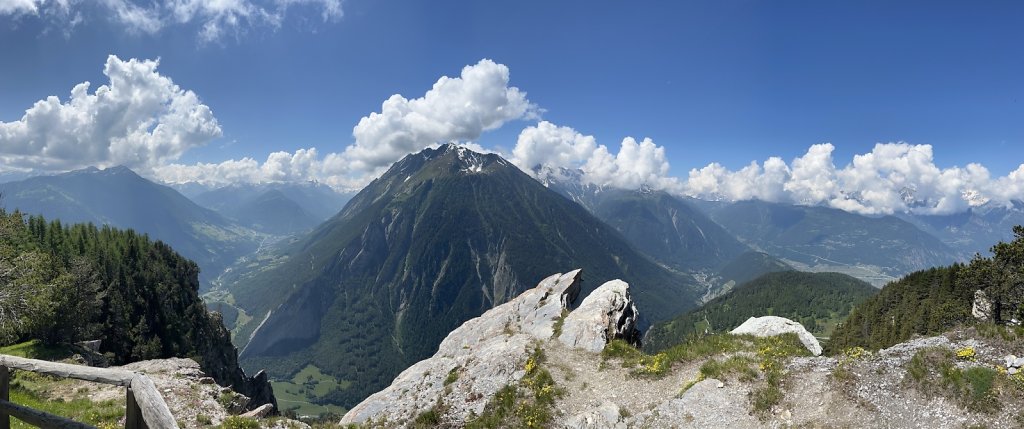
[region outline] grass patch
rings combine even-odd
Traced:
[[[441,416],[442,412],[437,405],[417,416],[412,423],[411,427],[417,429],[421,429],[433,428],[439,426],[441,422]]]
[[[732,376],[736,376],[741,381],[752,381],[756,379],[758,375],[758,371],[754,368],[754,360],[748,357],[742,356],[732,356],[725,360],[720,360],[712,359],[705,362],[700,368],[700,374],[705,378],[713,378],[725,381]]]
[[[555,321],[553,328],[553,333],[551,338],[556,338],[560,337],[564,325],[565,319],[571,310],[563,308],[561,313],[559,317]]]
[[[986,339],[1001,339],[1005,341],[1013,341],[1024,340],[1024,326],[1017,326],[999,325],[992,323],[981,323],[974,326],[975,329],[979,336]]]
[[[95,402],[88,398],[89,388],[76,388],[70,398],[65,399],[76,381],[27,371],[14,370],[10,382],[10,401],[16,404],[64,417],[98,427],[109,427],[116,426],[125,413],[124,399]],[[69,347],[46,345],[36,339],[22,343],[0,347],[0,354],[16,356],[32,359],[57,361],[71,357],[73,353]],[[34,428],[15,418],[11,418],[11,428]]]
[[[762,381],[761,385],[753,391],[750,398],[753,409],[764,417],[771,408],[780,403],[784,395],[782,389],[785,361],[791,357],[810,355],[795,333],[771,337],[758,337],[747,335],[717,334],[690,338],[685,342],[654,355],[648,355],[621,340],[613,340],[602,352],[603,361],[620,360],[623,367],[632,369],[631,374],[638,377],[660,378],[670,373],[674,364],[703,360],[696,378],[682,387],[683,393],[698,382],[710,378],[725,380],[734,377],[743,382]],[[723,360],[715,357],[723,354],[731,355]]]
[[[919,349],[907,364],[907,380],[912,387],[929,396],[943,396],[955,400],[968,410],[980,412],[994,412],[1001,408],[999,397],[999,384],[1012,382],[1005,377],[1001,377],[997,370],[981,366],[975,366],[964,369],[956,367],[955,360],[962,359],[961,354],[941,347]]]
[[[218,428],[225,429],[259,429],[261,424],[255,419],[236,416],[230,416],[225,419]]]
[[[316,417],[333,413],[343,415],[347,410],[340,406],[329,404],[324,404],[321,399],[336,389],[344,390],[350,387],[352,383],[347,380],[339,380],[322,372],[319,368],[313,365],[307,365],[297,372],[287,380],[276,380],[271,382],[280,406],[282,410],[294,412],[298,416]]]
[[[761,338],[748,335],[717,334],[691,338],[683,343],[653,355],[646,354],[622,340],[614,340],[608,344],[602,352],[603,361],[619,360],[624,368],[633,368],[632,375],[643,377],[660,378],[670,373],[673,364],[705,360],[720,354],[734,354],[740,352],[771,354],[773,358],[810,355],[800,342],[795,334]],[[741,366],[737,360],[729,364],[736,370]],[[709,367],[709,371],[717,368]]]
[[[524,364],[526,374],[517,385],[508,385],[499,390],[492,401],[487,406],[481,415],[470,419],[465,426],[469,429],[502,428],[508,427],[533,428],[549,427],[554,418],[554,401],[565,392],[557,387],[549,371],[543,367],[545,360],[543,350],[537,347]]]
[[[842,353],[838,358],[838,364],[831,374],[834,379],[843,382],[852,382],[856,377],[854,373],[850,370],[849,366],[856,362],[870,357],[872,353],[861,347],[860,346],[844,349]]]
[[[76,398],[68,401],[50,398],[45,392],[45,381],[37,379],[27,384],[22,379],[22,374],[30,374],[39,377],[48,377],[32,373],[27,373],[17,370],[11,383],[10,396],[11,402],[38,410],[57,415],[98,427],[116,427],[120,419],[124,417],[125,411],[123,399],[94,402],[86,398]],[[21,429],[34,427],[12,417],[10,427]],[[32,386],[26,388],[26,384]]]
[[[450,370],[444,381],[444,386],[447,386],[457,381],[459,377],[459,373],[461,369],[458,365]]]
[[[46,345],[38,340],[31,340],[22,343],[0,347],[0,354],[4,354],[26,358],[51,361],[58,361],[69,358],[74,354],[70,347],[59,345]]]

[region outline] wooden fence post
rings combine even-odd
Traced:
[[[146,427],[143,421],[141,410],[137,402],[133,391],[130,386],[126,388],[126,406],[125,429],[143,429]]]
[[[9,388],[10,370],[5,366],[0,366],[0,400],[5,401],[9,401]],[[0,429],[10,429],[10,417],[7,413],[0,412]]]

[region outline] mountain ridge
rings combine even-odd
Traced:
[[[10,209],[17,209],[25,213],[41,214],[51,219],[60,219],[66,223],[89,223],[132,229],[168,243],[177,251],[200,264],[203,269],[199,275],[205,288],[211,280],[237,258],[250,252],[258,246],[259,238],[257,234],[230,221],[215,212],[199,206],[170,187],[158,184],[142,177],[127,167],[117,166],[102,170],[92,167],[52,176],[38,176],[19,181],[0,184],[0,191],[5,195],[1,204]]]
[[[546,188],[495,154],[480,154],[452,144],[406,156],[361,191],[339,213],[293,245],[281,265],[244,278],[228,288],[236,302],[254,317],[238,334],[244,345],[243,362],[276,368],[278,377],[294,371],[298,362],[312,362],[321,369],[341,377],[362,377],[359,391],[339,391],[332,401],[351,405],[417,359],[432,353],[442,338],[458,324],[520,293],[529,281],[565,266],[582,266],[590,273],[582,285],[587,290],[603,279],[622,277],[635,280],[634,297],[648,305],[652,321],[693,306],[700,291],[692,280],[663,269],[632,248],[619,233],[593,217],[588,211]],[[338,355],[336,347],[360,351],[361,357]],[[269,301],[282,303],[274,307],[265,305]]]

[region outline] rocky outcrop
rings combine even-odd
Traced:
[[[993,304],[984,291],[980,289],[975,291],[974,295],[974,299],[972,307],[972,316],[980,322],[994,322],[993,308]]]
[[[536,286],[510,301],[489,310],[482,315],[466,322],[447,336],[432,357],[421,361],[399,374],[389,387],[371,396],[351,409],[341,420],[342,425],[372,421],[408,421],[442,402],[446,408],[447,423],[454,427],[461,427],[471,413],[482,414],[487,403],[498,390],[521,379],[525,374],[523,366],[536,342],[553,337],[556,322],[580,293],[581,271],[575,270],[568,273],[549,276]]]
[[[476,414],[501,427],[528,427],[539,412],[550,414],[540,427],[567,428],[730,428],[835,427],[906,428],[1019,427],[1020,391],[1000,388],[991,395],[1002,404],[1000,409],[981,411],[964,406],[959,388],[938,395],[926,394],[908,376],[916,355],[944,349],[929,365],[947,365],[965,371],[979,366],[994,371],[1006,368],[1011,383],[1024,365],[1024,359],[1006,355],[1016,351],[1017,344],[998,337],[985,339],[973,329],[956,330],[943,336],[914,339],[873,353],[863,350],[838,357],[791,355],[788,347],[777,349],[747,337],[709,338],[708,350],[683,360],[667,360],[667,355],[646,356],[640,361],[604,356],[579,345],[602,343],[618,333],[628,333],[630,315],[637,316],[623,283],[614,281],[599,288],[558,322],[576,296],[580,271],[547,277],[539,286],[461,326],[447,337],[436,354],[402,373],[392,385],[352,409],[343,419],[342,424],[359,423],[367,427],[421,427],[466,427]],[[794,332],[815,355],[821,353],[820,346],[801,325],[783,318],[768,316],[750,319],[733,333],[770,336]],[[547,408],[536,408],[538,373],[552,381],[541,388],[559,390]],[[508,385],[516,397],[495,402],[496,393]],[[957,358],[955,353],[971,349],[972,359]],[[575,320],[588,320],[591,326],[577,329]],[[773,384],[770,371],[783,374],[779,383]],[[588,338],[592,341],[566,341],[562,338]],[[653,370],[666,371],[653,377]],[[933,370],[928,377],[941,377]]]
[[[765,316],[761,317],[752,317],[730,332],[735,335],[748,334],[760,337],[775,336],[787,333],[796,333],[803,345],[817,357],[822,353],[822,349],[816,338],[799,323],[785,318],[774,316]]]
[[[221,386],[229,387],[247,397],[249,401],[243,406],[247,410],[253,410],[265,404],[271,404],[275,410],[279,407],[267,375],[264,371],[260,371],[254,376],[248,376],[240,366],[238,360],[238,352],[231,342],[230,333],[224,327],[219,313],[213,313],[211,317],[213,326],[212,334],[204,339],[205,343],[200,345],[200,365],[203,371],[215,380]]]
[[[630,295],[628,283],[618,280],[612,280],[602,285],[586,297],[578,308],[572,311],[565,319],[559,341],[568,346],[593,352],[600,352],[612,339],[622,339],[634,345],[639,343],[640,334],[637,328],[638,310]]]
[[[145,374],[151,379],[181,428],[208,427],[221,424],[229,417],[243,412],[250,398],[232,389],[214,384],[209,376],[195,360],[183,358],[170,358],[141,361],[114,368]],[[47,400],[68,402],[83,399],[95,402],[112,401],[123,403],[125,394],[124,387],[67,379],[53,382],[53,386],[47,389],[48,395]],[[284,419],[260,420],[260,428],[288,428],[293,429],[310,428],[305,423]],[[250,413],[243,416],[259,419],[272,415],[275,407],[270,404],[263,404]]]

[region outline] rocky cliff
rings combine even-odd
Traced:
[[[536,288],[465,323],[446,338],[435,355],[402,372],[389,387],[369,397],[344,416],[341,423],[369,427],[562,427],[566,428],[715,427],[746,428],[779,427],[957,428],[968,427],[1021,427],[1024,423],[1024,378],[1014,358],[1024,353],[1024,331],[1010,327],[966,328],[935,337],[918,338],[873,353],[860,348],[841,351],[837,356],[817,356],[821,346],[797,323],[781,318],[756,318],[735,334],[712,335],[690,341],[651,356],[636,350],[631,322],[641,310],[629,298],[629,285],[616,281],[604,283],[574,308],[580,270],[546,277]]]
[[[278,404],[267,374],[262,370],[251,376],[247,375],[238,363],[238,350],[233,345],[229,331],[224,327],[219,313],[212,313],[214,327],[209,335],[203,338],[204,344],[199,345],[200,355],[196,357],[200,362],[201,369],[212,377],[221,386],[229,387],[248,398],[245,407],[249,411],[266,404],[272,405],[274,410],[278,409]]]

